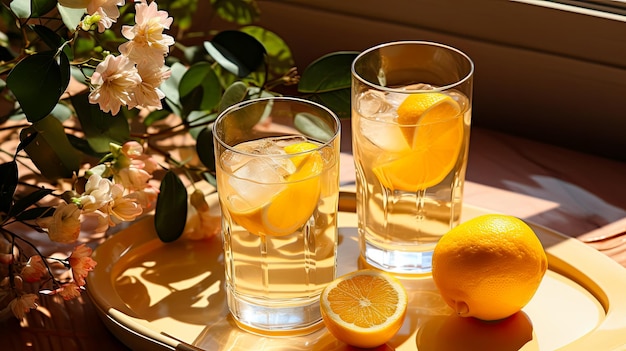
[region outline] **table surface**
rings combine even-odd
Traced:
[[[601,158],[480,128],[473,128],[464,196],[465,203],[492,211],[513,215],[580,240],[605,254],[626,267],[626,186],[622,185],[626,177],[626,163]],[[39,310],[30,312],[24,321],[10,320],[0,324],[0,337],[3,341],[2,350],[129,350],[123,344],[114,338],[97,317],[95,307],[85,293],[81,298],[65,302],[57,296],[41,297]],[[342,183],[349,184],[354,180],[354,170],[348,149],[342,159]],[[99,237],[92,240],[103,240]]]

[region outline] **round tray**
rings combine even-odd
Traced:
[[[221,239],[217,237],[203,241],[178,240],[172,243],[162,243],[155,234],[152,216],[148,216],[116,234],[97,248],[92,257],[99,263],[88,277],[88,292],[106,325],[116,337],[133,349],[194,350],[350,350],[354,349],[335,339],[325,328],[306,336],[282,338],[253,335],[238,329],[229,314],[225,299]],[[393,339],[376,350],[554,350],[613,350],[626,344],[626,297],[623,293],[623,285],[626,280],[626,269],[604,255],[576,240],[539,226],[529,223],[541,240],[548,255],[549,269],[532,301],[519,313],[500,323],[479,323],[472,319],[456,317],[443,301],[429,276],[401,280],[409,293],[409,308],[402,328]],[[338,262],[338,275],[360,269],[354,193],[342,192],[340,196]],[[463,221],[488,212],[468,205],[463,207]],[[216,194],[207,197],[214,210],[219,212]]]

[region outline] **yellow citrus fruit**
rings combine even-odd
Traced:
[[[409,145],[414,145],[416,125],[437,122],[457,117],[461,111],[459,104],[448,95],[438,92],[432,92],[428,93],[410,94],[400,105],[397,110],[398,116],[397,120],[399,124],[403,126],[402,131]]]
[[[320,300],[321,311],[324,323],[331,334],[348,345],[364,348],[369,348],[384,344],[394,336],[402,326],[407,309],[408,299],[406,291],[401,282],[389,274],[384,272],[371,269],[364,269],[347,274],[334,280],[323,290]]]
[[[262,206],[249,210],[244,203],[240,204],[231,199],[229,204],[230,214],[235,222],[247,229],[251,233],[259,235],[280,236],[291,234],[300,227],[310,218],[318,203],[321,188],[320,175],[324,166],[323,160],[319,152],[315,151],[317,145],[307,142],[290,144],[284,148],[287,154],[295,155],[290,158],[296,168],[295,172],[287,177],[285,188],[273,196],[269,202]]]
[[[435,92],[409,95],[398,108],[398,122],[406,140],[411,149],[398,158],[373,168],[374,173],[385,187],[395,190],[401,190],[414,192],[437,184],[442,181],[453,168],[459,156],[464,136],[464,121],[461,115],[461,107],[456,101],[446,94]]]
[[[444,235],[435,247],[432,258],[432,277],[444,301],[462,317],[475,317],[482,320],[499,320],[508,317],[521,310],[533,297],[547,269],[548,263],[543,246],[532,229],[521,219],[509,215],[490,214],[480,216],[460,224]]]

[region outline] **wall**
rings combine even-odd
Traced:
[[[493,0],[330,0],[290,0],[274,1],[260,0],[261,25],[279,34],[290,46],[300,70],[322,54],[342,50],[361,50],[382,42],[409,39],[437,41],[462,49],[476,64],[473,119],[474,125],[502,131],[578,150],[626,161],[626,114],[624,106],[626,99],[626,17],[588,12],[574,12],[562,7],[553,9],[515,1]]]

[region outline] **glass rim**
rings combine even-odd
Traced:
[[[351,64],[351,71],[352,77],[356,78],[363,84],[377,89],[382,91],[406,94],[428,92],[438,92],[450,90],[467,82],[473,75],[475,67],[473,62],[469,56],[462,51],[452,46],[436,42],[416,40],[404,40],[402,41],[395,41],[378,44],[365,50],[358,54]],[[469,64],[469,69],[467,74],[461,79],[451,84],[443,86],[436,87],[433,89],[419,89],[409,90],[398,88],[392,88],[380,85],[363,78],[360,74],[357,73],[355,67],[357,62],[367,55],[382,48],[393,46],[400,46],[403,45],[426,46],[438,47],[455,53],[466,60]]]
[[[341,134],[341,122],[338,116],[332,110],[325,106],[316,102],[297,97],[281,96],[270,96],[251,99],[242,101],[230,106],[218,114],[212,125],[212,130],[213,138],[224,148],[235,153],[248,156],[274,158],[290,158],[296,155],[301,155],[310,153],[321,150],[332,145]],[[316,148],[299,152],[292,154],[256,154],[236,149],[220,138],[216,132],[217,124],[222,120],[231,112],[244,108],[249,105],[268,101],[293,102],[312,106],[328,114],[335,123],[336,127],[332,137],[324,142],[312,139],[318,144]],[[301,133],[295,134],[278,135],[275,137],[303,136],[310,140],[312,138]],[[247,141],[257,140],[260,139],[252,139]]]

